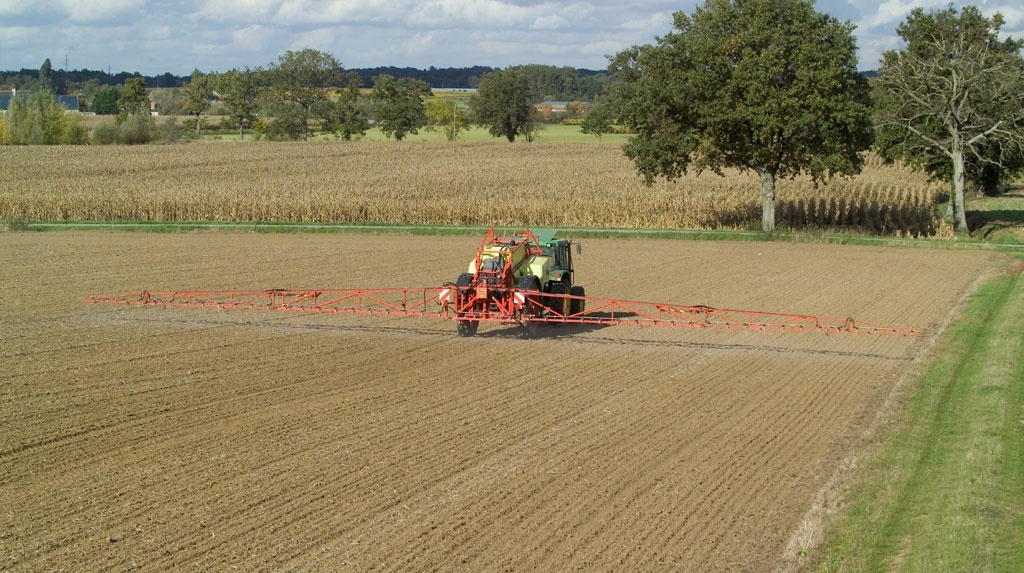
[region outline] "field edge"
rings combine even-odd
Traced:
[[[845,502],[825,516],[823,543],[809,555],[806,551],[799,556],[811,564],[810,569],[824,573],[844,571],[905,571],[969,570],[1018,571],[1024,569],[1024,511],[1020,501],[1024,496],[1024,331],[1015,327],[1024,321],[1024,282],[1021,278],[1022,261],[1018,260],[1013,270],[985,282],[969,296],[968,308],[959,316],[930,353],[925,372],[911,381],[876,455],[868,459],[861,470],[852,469],[850,483],[836,486]]]
[[[5,227],[0,232],[63,232],[76,231],[166,233],[215,232],[265,233],[301,233],[330,234],[335,233],[402,234],[432,236],[482,235],[490,227],[467,225],[406,225],[394,224],[261,222],[241,223],[199,221],[185,222],[149,221],[33,221],[15,220],[5,222]],[[804,232],[776,232],[770,234],[758,231],[675,229],[559,227],[560,236],[570,235],[578,239],[618,238],[625,239],[633,238],[700,241],[720,241],[806,243],[904,248],[996,250],[1009,253],[1024,252],[1024,244],[1010,244],[960,238],[903,238],[865,235],[856,233]],[[515,231],[508,227],[498,225],[494,229]]]

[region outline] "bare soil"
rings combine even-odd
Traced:
[[[146,234],[96,233],[0,233],[0,570],[491,571],[765,571],[773,568],[813,500],[900,378],[929,344],[926,338],[620,327],[543,329],[540,340],[522,339],[514,328],[483,325],[475,338],[459,338],[452,322],[426,319],[85,305],[84,294],[163,290],[433,286],[454,278],[471,258],[479,238],[374,235]],[[832,316],[935,329],[979,275],[1003,264],[997,256],[975,252],[755,243],[743,244],[632,240],[589,240],[577,258],[577,279],[593,296]]]

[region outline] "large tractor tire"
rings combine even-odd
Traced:
[[[520,290],[529,291],[540,291],[540,281],[535,275],[525,275],[520,278],[517,286]]]
[[[518,289],[525,292],[527,297],[527,304],[524,310],[526,315],[531,316],[538,314],[537,299],[541,291],[540,282],[536,276],[532,275],[526,275],[521,277],[517,285]]]
[[[461,273],[458,277],[455,282],[455,286],[461,289],[468,288],[472,283],[475,276],[471,273]]]
[[[569,315],[571,310],[571,300],[567,298],[555,297],[549,297],[546,306],[558,315],[563,317]],[[570,290],[569,286],[561,282],[551,283],[549,290],[550,294],[562,295],[566,295],[570,294]]]
[[[470,337],[475,335],[479,326],[479,320],[468,320],[458,319],[457,326],[458,335],[465,337]]]
[[[528,319],[539,316],[541,312],[539,305],[539,298],[541,291],[540,282],[537,276],[531,275],[526,275],[521,277],[517,285],[520,290],[526,293],[527,301],[523,313],[525,334],[530,338],[537,338],[539,335],[539,322]]]
[[[585,301],[580,299],[572,299],[570,305],[570,311],[572,315],[577,315],[585,312]],[[585,297],[585,290],[583,286],[575,285],[570,288],[569,293],[570,295],[578,297]]]
[[[475,278],[473,274],[469,273],[462,273],[458,277],[455,283],[458,295],[458,299],[460,303],[468,298],[472,292],[472,284]],[[479,324],[479,320],[464,319],[459,315],[465,313],[456,313],[458,335],[466,337],[474,336],[478,330]]]

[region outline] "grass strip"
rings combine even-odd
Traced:
[[[488,229],[483,226],[456,226],[412,224],[255,222],[245,223],[190,221],[175,222],[169,221],[19,221],[7,223],[7,230],[16,232],[79,231],[105,231],[169,233],[212,231],[274,233],[404,233],[418,235],[481,235]],[[996,244],[974,240],[920,239],[874,236],[852,232],[777,232],[770,235],[760,231],[681,229],[606,228],[561,228],[559,236],[576,238],[639,238],[680,240],[842,244],[847,245],[952,249],[993,249],[1011,253],[1024,250],[1024,244]]]
[[[1024,328],[1024,282],[1019,275],[1004,275],[979,289],[964,316],[941,341],[935,359],[915,392],[907,398],[905,416],[851,492],[849,508],[830,525],[818,570],[824,572],[895,571],[903,572],[1024,571]]]

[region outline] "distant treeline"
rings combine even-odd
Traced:
[[[608,78],[607,72],[576,68],[539,65],[515,66],[525,71],[530,79],[537,100],[592,101],[602,93]],[[486,66],[474,66],[465,68],[431,68],[423,69],[404,67],[353,68],[346,70],[358,73],[365,87],[373,86],[373,77],[384,74],[397,78],[412,78],[427,82],[432,89],[476,89],[482,75],[499,69]],[[59,93],[72,93],[89,83],[95,86],[110,86],[123,85],[127,79],[141,77],[147,89],[180,87],[189,82],[190,76],[180,76],[168,73],[152,76],[126,72],[111,73],[99,70],[53,70],[53,85]],[[38,82],[39,70],[25,68],[15,71],[0,71],[0,88],[33,89]]]

